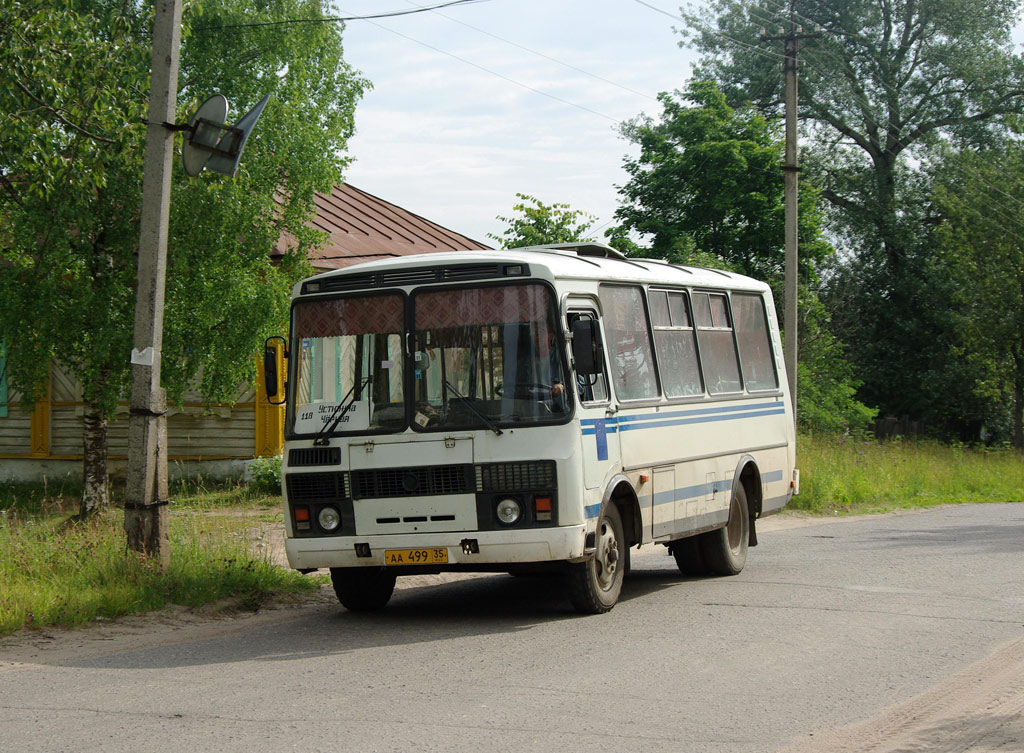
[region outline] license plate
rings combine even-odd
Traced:
[[[414,549],[397,549],[385,550],[385,565],[423,565],[448,563],[448,548],[416,548]]]

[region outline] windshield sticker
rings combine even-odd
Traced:
[[[335,418],[339,418],[335,431],[359,431],[368,429],[370,420],[369,401],[353,401],[342,417],[334,416],[335,410],[339,408],[340,403],[329,403],[309,404],[300,408],[296,417],[294,431],[299,434],[313,434],[318,432]]]

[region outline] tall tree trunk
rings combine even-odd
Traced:
[[[83,481],[84,485],[80,507],[79,518],[84,519],[95,514],[109,503],[108,438],[108,421],[100,406],[92,402],[86,402],[84,408],[83,432],[84,438]]]

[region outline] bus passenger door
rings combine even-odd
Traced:
[[[617,419],[611,404],[608,383],[608,364],[605,358],[603,372],[587,377],[573,372],[581,431],[584,480],[587,489],[602,488],[608,479],[621,468]],[[596,309],[589,302],[575,307],[570,300],[568,311],[568,324],[571,330],[573,322],[583,318],[598,321]]]

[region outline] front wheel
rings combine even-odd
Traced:
[[[333,587],[340,602],[347,610],[358,612],[377,611],[384,608],[392,596],[396,581],[396,575],[382,567],[330,568]]]
[[[729,521],[726,527],[700,535],[700,542],[703,559],[710,572],[719,575],[735,575],[743,570],[747,556],[750,522],[746,494],[743,485],[738,484],[731,499]]]
[[[596,549],[593,557],[585,562],[568,565],[567,580],[570,598],[575,608],[583,614],[598,614],[606,612],[613,608],[619,597],[628,560],[628,552],[625,545],[622,520],[617,507],[609,503],[598,522],[596,532]]]

